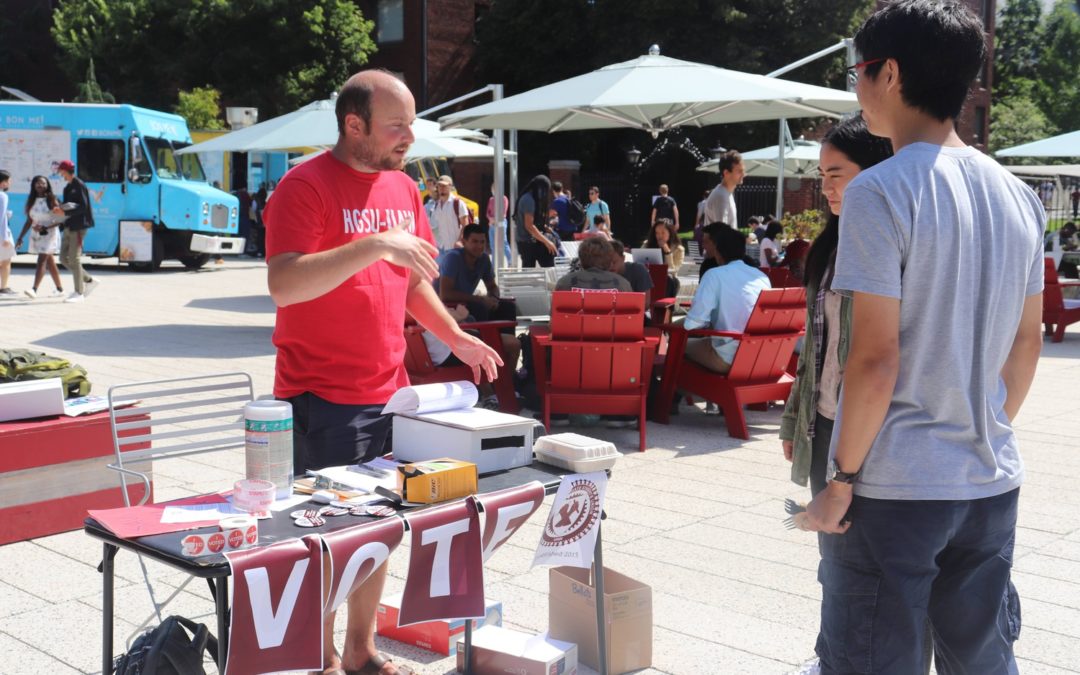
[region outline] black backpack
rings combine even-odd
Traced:
[[[585,208],[580,202],[575,199],[569,198],[567,206],[567,220],[575,229],[579,229],[585,224],[586,216],[586,212]]]
[[[203,651],[208,652],[213,659],[217,660],[218,646],[217,641],[204,625],[179,616],[170,616],[157,627],[147,631],[136,639],[128,652],[115,660],[113,671],[116,675],[205,675],[203,664]]]

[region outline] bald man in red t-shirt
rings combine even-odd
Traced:
[[[431,282],[438,274],[431,231],[416,186],[401,170],[414,137],[410,127],[416,116],[414,98],[402,82],[387,72],[372,70],[356,74],[343,86],[335,105],[340,137],[332,151],[292,169],[279,184],[265,210],[269,291],[278,308],[273,341],[277,349],[274,395],[293,404],[295,472],[365,461],[383,454],[391,417],[381,415],[382,407],[396,390],[409,382],[403,365],[405,348],[403,329],[406,311],[452,349],[461,361],[493,380],[501,360],[494,350],[461,330],[440,302]],[[348,631],[341,658],[333,648],[333,614],[327,620],[323,658],[328,674],[372,665],[383,675],[409,671],[386,660],[374,647],[374,618],[386,575],[385,564],[349,597]]]

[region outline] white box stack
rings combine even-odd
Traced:
[[[612,443],[574,433],[564,433],[540,437],[535,440],[533,446],[537,459],[542,462],[578,473],[584,473],[609,469],[613,467],[620,455]]]

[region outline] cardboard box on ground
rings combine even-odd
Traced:
[[[465,620],[424,622],[403,627],[397,626],[402,594],[398,593],[382,600],[378,607],[376,617],[376,630],[379,635],[443,655],[452,655],[457,651],[459,638],[463,637],[465,626]],[[473,619],[474,630],[482,627],[502,625],[502,603],[485,601],[485,617],[481,619]]]
[[[573,675],[577,674],[578,648],[576,644],[554,640],[544,634],[535,635],[495,626],[487,626],[473,633],[472,654],[472,674],[477,675],[503,675],[510,673],[517,675]],[[464,672],[464,640],[459,640],[457,646],[457,672]]]
[[[603,597],[606,624],[607,665],[610,673],[621,673],[650,667],[652,654],[652,592],[649,586],[604,567],[605,592]],[[557,567],[549,570],[549,635],[552,639],[576,643],[580,662],[595,669],[599,668],[596,610],[596,592],[590,570],[567,567]]]

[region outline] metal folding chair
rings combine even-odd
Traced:
[[[125,504],[131,506],[127,482],[129,478],[141,480],[145,490],[137,505],[146,504],[151,498],[150,462],[219,451],[243,448],[245,444],[243,406],[254,399],[252,378],[246,373],[236,372],[215,375],[198,376],[115,385],[108,389],[110,423],[116,461],[106,466],[119,473]],[[145,563],[140,555],[139,562],[155,610],[131,635],[137,635],[152,619],[162,620],[161,610],[185,588],[191,577],[161,603],[157,603]],[[131,465],[143,467],[139,471]]]

